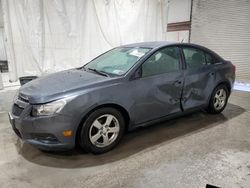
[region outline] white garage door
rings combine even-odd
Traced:
[[[226,59],[232,61],[236,65],[237,73],[237,80],[250,82],[250,0],[208,0],[210,1],[202,0],[193,0],[192,20],[191,27],[191,42],[200,44],[205,46],[213,50]]]

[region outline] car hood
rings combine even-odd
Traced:
[[[97,85],[103,84],[103,82],[111,80],[112,78],[88,72],[78,69],[73,69],[69,70],[55,73],[45,76],[36,79],[29,82],[24,85],[19,89],[19,93],[20,97],[30,101],[30,103],[44,103],[52,101],[63,97],[66,95],[71,95],[75,93],[79,92]]]

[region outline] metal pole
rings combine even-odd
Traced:
[[[189,36],[188,42],[190,43],[191,42],[191,38],[192,26],[192,21],[193,7],[193,0],[191,0],[191,4],[190,15],[190,23]]]

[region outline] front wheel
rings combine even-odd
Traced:
[[[121,113],[117,110],[113,108],[102,108],[95,111],[89,115],[89,116],[83,124],[81,129],[79,143],[80,141],[80,146],[84,149],[93,153],[98,154],[106,152],[112,149],[117,145],[121,138],[124,132],[125,124],[124,118],[123,117]]]
[[[226,86],[224,85],[220,85],[216,87],[213,92],[210,99],[209,104],[207,111],[210,113],[215,114],[222,112],[226,106],[228,101],[229,93],[229,92]]]

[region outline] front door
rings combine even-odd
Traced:
[[[131,81],[130,85],[133,89],[135,98],[134,99],[135,102],[131,110],[133,118],[136,124],[145,122],[159,118],[170,114],[179,112],[181,111],[180,104],[180,100],[183,84],[183,72],[181,68],[181,64],[180,51],[178,47],[165,47],[165,48],[158,50],[143,63],[140,69],[141,74],[141,78]]]

